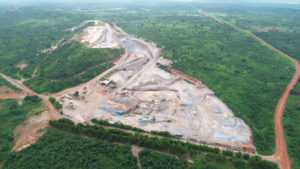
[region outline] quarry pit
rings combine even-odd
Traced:
[[[233,112],[218,98],[215,96],[213,91],[200,81],[186,75],[181,76],[172,69],[161,69],[171,67],[172,61],[166,59],[161,56],[161,51],[155,44],[133,36],[126,33],[121,29],[114,25],[110,24],[95,24],[84,29],[82,33],[76,35],[70,40],[76,40],[86,44],[89,48],[123,48],[125,52],[112,68],[106,71],[88,82],[55,94],[56,99],[63,105],[63,115],[79,123],[89,123],[92,118],[107,120],[112,123],[116,122],[141,128],[147,131],[167,131],[181,138],[182,140],[223,147],[241,151],[256,152],[252,142],[252,134],[251,130],[242,119],[235,117]]]

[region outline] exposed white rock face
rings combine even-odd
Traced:
[[[72,100],[64,99],[64,112],[67,116],[80,122],[88,121],[93,118],[104,119],[113,122],[119,122],[148,130],[168,131],[173,134],[177,135],[181,135],[184,140],[192,140],[197,142],[223,146],[241,150],[246,150],[254,152],[255,148],[252,143],[252,134],[250,128],[246,125],[244,121],[234,116],[233,112],[218,98],[215,96],[213,91],[199,81],[177,72],[170,73],[164,70],[160,69],[157,63],[168,65],[173,63],[166,59],[160,58],[160,49],[154,44],[134,37],[125,33],[119,28],[105,24],[88,27],[84,31],[77,39],[92,48],[105,48],[103,47],[116,48],[121,47],[125,49],[126,53],[121,57],[114,67],[100,75],[86,84],[74,89],[86,94],[84,100]],[[115,82],[114,90],[108,85],[100,85],[102,77],[106,77],[108,81]],[[111,114],[118,111],[127,111],[131,110],[129,117]],[[130,103],[118,102],[118,98],[133,99],[138,101],[134,104]],[[77,107],[74,111],[67,108],[70,102]],[[110,76],[105,76],[110,72],[112,72]]]

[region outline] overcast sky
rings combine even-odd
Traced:
[[[20,3],[24,4],[28,3],[45,3],[43,2],[52,3],[73,3],[78,2],[82,3],[91,2],[126,2],[143,1],[147,1],[151,2],[156,1],[158,2],[162,0],[0,0],[1,3],[12,4],[16,4]],[[165,0],[168,1],[185,1],[208,2],[217,2],[236,3],[241,3],[245,2],[250,3],[293,3],[300,4],[300,0]]]

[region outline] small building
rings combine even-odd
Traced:
[[[73,99],[73,95],[69,94],[68,95],[67,93],[66,98],[71,99]]]
[[[105,80],[101,82],[102,87],[103,86],[107,86],[110,82],[111,81]]]

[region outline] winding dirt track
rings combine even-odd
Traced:
[[[294,62],[296,69],[295,73],[293,77],[288,85],[285,90],[277,104],[274,117],[275,119],[275,123],[276,143],[276,147],[275,152],[272,156],[279,158],[282,169],[291,169],[291,167],[288,155],[285,138],[284,135],[284,130],[282,124],[282,118],[284,110],[285,110],[286,102],[291,91],[298,81],[300,76],[300,66],[298,62],[295,59],[279,50],[274,47],[255,35],[251,32],[246,30],[240,29],[241,30],[248,33],[261,42],[266,45],[278,52],[284,55]]]
[[[33,91],[26,86],[21,82],[17,80],[13,79],[10,77],[4,74],[0,73],[0,77],[1,76],[9,82],[22,90],[28,95],[34,95],[39,97],[43,100],[44,104],[48,107],[50,112],[54,115],[59,118],[60,117],[62,116],[56,111],[56,110],[53,105],[52,105],[48,99],[48,97],[44,95],[39,94]]]
[[[284,135],[284,131],[282,123],[282,119],[283,113],[285,109],[286,103],[290,92],[297,83],[299,79],[300,75],[300,66],[298,62],[295,59],[283,52],[273,46],[257,36],[248,30],[242,29],[230,24],[227,24],[230,26],[240,31],[247,33],[265,45],[269,47],[279,53],[287,57],[292,61],[294,62],[296,69],[296,70],[293,77],[286,88],[277,104],[276,109],[274,115],[275,128],[276,140],[276,148],[274,154],[272,155],[274,159],[279,159],[279,164],[282,169],[291,169],[291,166],[288,154],[287,149],[286,143]],[[216,21],[220,21],[215,17],[211,16],[199,9],[198,13],[209,17],[216,20]]]

